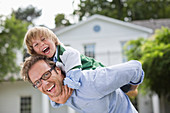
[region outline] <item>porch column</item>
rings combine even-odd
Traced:
[[[152,101],[153,109],[153,113],[160,113],[160,107],[159,102],[159,98],[157,94],[153,94],[152,97]]]
[[[42,113],[49,113],[49,101],[48,96],[42,93]]]
[[[68,107],[68,113],[76,113],[76,111],[70,107]]]

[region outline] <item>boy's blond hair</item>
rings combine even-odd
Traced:
[[[46,38],[51,39],[52,39],[55,44],[55,45],[59,45],[60,43],[59,38],[58,40],[57,36],[53,33],[54,32],[49,29],[45,27],[34,27],[30,29],[29,29],[26,34],[24,38],[24,43],[26,44],[27,48],[29,54],[33,55],[37,55],[37,54],[34,50],[32,46],[32,40],[37,39],[38,39],[43,36]]]
[[[41,60],[43,60],[51,67],[55,65],[55,63],[54,62],[47,59],[47,57],[39,55],[35,56],[31,56],[26,58],[24,63],[22,64],[21,65],[21,69],[20,74],[23,80],[25,81],[29,81],[31,84],[32,82],[29,77],[29,74],[28,73],[31,67],[37,62]]]

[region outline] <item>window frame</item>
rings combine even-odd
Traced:
[[[32,97],[30,96],[21,96],[20,99],[20,113],[31,113],[32,109]]]
[[[94,43],[87,43],[89,44],[84,44],[84,52],[85,56],[92,57],[90,58],[95,58],[95,54],[96,56],[95,52],[96,44]]]

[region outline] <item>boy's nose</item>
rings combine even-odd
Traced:
[[[43,45],[44,47],[44,42],[40,42],[39,45],[39,49],[42,49]]]
[[[44,42],[41,41],[40,44],[41,46],[44,45]]]

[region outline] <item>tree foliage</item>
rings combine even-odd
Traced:
[[[75,15],[79,16],[79,20],[81,20],[86,17],[90,16],[94,14],[99,14],[114,18],[116,18],[122,20],[124,19],[122,18],[126,16],[125,9],[126,7],[123,1],[121,0],[80,0],[79,9],[75,10],[73,13],[73,15]]]
[[[41,11],[30,5],[31,6],[29,6],[25,8],[19,8],[15,11],[13,10],[10,16],[0,16],[0,71],[0,81],[3,80],[6,75],[17,74],[15,73],[19,71],[19,67],[16,63],[16,52],[22,48],[23,46],[23,40],[26,32],[29,25],[33,24],[33,20],[40,16],[41,15]]]
[[[16,18],[17,19],[29,22],[33,22],[33,20],[39,17],[40,15],[41,17],[42,11],[43,10],[36,9],[38,8],[31,6],[33,5],[30,5],[25,8],[19,8],[15,11],[14,9],[12,13],[13,14],[14,14]]]
[[[170,1],[168,0],[80,0],[80,4],[77,6],[80,7],[76,10],[74,10],[73,15],[75,15],[79,17],[79,20],[83,20],[83,18],[85,18],[94,14],[99,14],[104,15],[109,17],[114,18],[121,20],[129,21],[134,20],[141,20],[153,18],[153,19],[166,18],[170,18],[169,11],[170,13]]]
[[[40,16],[41,15],[41,11],[30,5],[31,6],[29,6],[25,8],[19,8],[15,11],[13,10],[10,16],[5,17],[3,16],[0,17],[1,24],[0,25],[0,62],[0,81],[4,79],[4,77],[8,74],[14,74],[19,71],[19,67],[16,63],[16,54],[17,50],[20,50],[22,46],[24,37],[25,34],[29,25],[33,23],[33,20]]]
[[[146,86],[159,95],[169,95],[170,93],[170,83],[169,85],[170,77],[169,75],[170,71],[170,29],[166,28],[163,28],[156,31],[153,37],[147,39],[141,38],[137,40],[129,41],[125,47],[126,55],[128,56],[128,60],[134,59],[139,60],[142,62],[144,71],[145,71],[145,86]],[[130,46],[130,49],[127,48]]]
[[[2,16],[0,19],[1,23],[0,26],[0,71],[0,80],[3,80],[4,76],[10,73],[14,73],[18,71],[19,68],[16,63],[16,50],[19,50],[22,46],[23,42],[23,38],[27,30],[27,28],[29,24],[20,20],[16,19],[15,15],[11,15],[4,20]]]
[[[55,25],[56,27],[65,26],[71,25],[71,24],[68,19],[66,19],[64,14],[58,14],[57,16],[56,14],[55,21]]]
[[[128,15],[128,18],[131,18],[131,20],[140,20],[149,19],[154,18],[152,19],[166,18],[170,18],[169,11],[170,13],[170,1],[168,0],[127,0],[127,11],[126,11]]]

